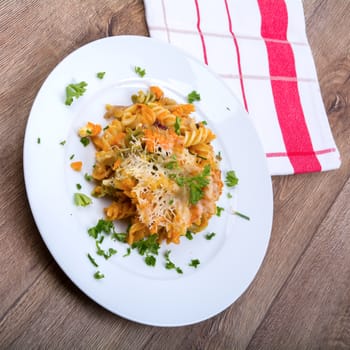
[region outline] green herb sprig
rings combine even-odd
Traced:
[[[237,185],[239,181],[239,180],[236,175],[235,171],[231,170],[230,170],[226,172],[225,184],[229,187],[233,187]]]
[[[170,259],[170,255],[171,251],[169,250],[167,250],[164,255],[166,260],[165,268],[168,269],[175,269],[176,272],[180,274],[184,274],[183,273],[182,269],[174,264]]]
[[[194,205],[198,203],[199,200],[203,198],[204,193],[203,188],[208,185],[210,181],[209,177],[210,173],[210,166],[206,165],[203,170],[200,174],[192,177],[176,176],[174,178],[175,182],[180,186],[184,186],[186,185],[189,189],[189,202]]]
[[[82,193],[74,193],[74,202],[76,206],[82,206],[84,207],[91,204],[92,203],[92,199],[86,195]]]
[[[193,103],[195,101],[199,101],[201,100],[201,96],[200,95],[197,91],[193,90],[192,92],[188,94],[187,99],[189,103]]]
[[[136,66],[135,66],[134,70],[136,74],[138,74],[140,77],[144,77],[146,74],[146,70],[141,68],[142,67]]]
[[[66,97],[65,104],[70,106],[72,103],[74,98],[78,99],[80,97],[86,92],[86,88],[88,84],[84,81],[81,82],[76,84],[69,84],[66,88]]]

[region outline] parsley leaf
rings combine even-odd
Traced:
[[[113,233],[111,237],[114,241],[115,240],[125,243],[126,241],[127,234],[125,233]]]
[[[249,220],[250,220],[250,217],[237,211],[233,211],[233,214],[238,216],[244,219]]]
[[[106,72],[99,72],[96,74],[97,78],[102,79],[103,79]]]
[[[88,258],[92,264],[96,267],[98,267],[98,264],[96,262],[89,253],[87,254]]]
[[[233,187],[237,185],[239,181],[235,173],[235,171],[231,170],[229,171],[227,171],[226,175],[225,184],[229,187]]]
[[[69,84],[66,88],[66,97],[65,104],[67,105],[71,105],[75,96],[76,100],[78,98],[84,94],[86,90],[86,86],[88,85],[86,82],[82,81],[82,82],[75,84]]]
[[[209,233],[205,235],[205,239],[210,240],[217,234],[213,232],[212,232],[210,233]]]
[[[180,166],[178,164],[176,155],[174,155],[172,156],[170,161],[164,164],[164,167],[167,169],[174,170],[172,169],[176,169]]]
[[[88,229],[88,234],[92,237],[96,239],[98,238],[98,234],[104,232],[108,234],[113,233],[114,233],[114,226],[112,221],[105,220],[101,218],[95,226]]]
[[[145,258],[145,263],[149,266],[155,266],[156,262],[156,258],[152,255],[147,255]]]
[[[90,141],[88,137],[81,137],[80,141],[84,146],[85,148],[88,144],[89,146]]]
[[[201,98],[199,93],[194,90],[192,92],[188,94],[187,99],[189,103],[193,103],[195,101],[200,101]]]
[[[92,180],[92,176],[86,173],[85,172],[84,177],[86,181],[91,181]]]
[[[185,235],[187,239],[192,240],[193,240],[193,233],[191,231],[187,230]]]
[[[204,168],[202,173],[189,179],[187,182],[190,190],[190,203],[192,204],[196,204],[203,196],[204,195],[203,188],[209,184],[210,180],[207,178],[210,174],[210,166],[206,165]]]
[[[216,216],[220,217],[222,212],[223,210],[224,212],[224,208],[219,206],[216,206]]]
[[[210,167],[207,163],[203,169],[202,173],[198,175],[191,177],[175,176],[174,179],[177,184],[182,187],[182,186],[187,185],[189,189],[189,202],[194,205],[197,204],[200,199],[202,199],[203,195],[204,195],[203,188],[208,185],[210,181],[208,177],[210,174]]]
[[[96,250],[97,255],[103,256],[107,261],[111,256],[116,254],[118,252],[115,249],[111,248],[109,248],[107,252],[100,247],[99,242],[96,241],[96,245],[97,251]]]
[[[159,243],[157,242],[158,236],[157,234],[153,234],[147,238],[133,243],[131,247],[134,249],[137,249],[139,254],[141,255],[145,255],[145,253],[149,254],[153,254],[157,255],[160,247]]]
[[[74,201],[75,205],[79,206],[83,206],[84,207],[92,203],[92,202],[91,198],[84,194],[80,193],[74,193]]]
[[[94,278],[100,280],[98,279],[103,279],[105,277],[104,274],[103,274],[99,271],[97,271],[96,273],[95,271]]]
[[[181,135],[180,134],[181,118],[177,116],[176,115],[175,125],[174,123],[175,132],[177,135]]]
[[[135,73],[137,73],[140,77],[144,77],[146,73],[145,69],[140,68],[142,67],[137,66],[136,65],[134,69]]]
[[[197,259],[192,259],[190,263],[189,262],[189,266],[196,268],[197,268],[200,263],[201,262]]]
[[[125,257],[126,257],[130,255],[131,253],[131,249],[132,248],[128,247],[126,253],[122,256]]]
[[[182,269],[174,264],[170,259],[170,250],[167,250],[164,255],[166,260],[165,268],[168,269],[175,269],[177,273],[181,274],[183,273]]]

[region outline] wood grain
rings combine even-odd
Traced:
[[[45,78],[58,62],[75,49],[93,40],[110,35],[131,34],[148,35],[142,0],[71,1],[53,0],[0,1],[0,69],[2,80],[0,87],[0,165],[3,173],[0,179],[0,265],[2,269],[0,288],[0,349],[23,349],[51,348],[58,349],[270,349],[350,349],[350,228],[350,106],[350,38],[348,26],[350,18],[350,2],[346,0],[304,0],[306,27],[319,78],[321,91],[332,131],[342,156],[342,165],[339,170],[322,173],[274,177],[273,184],[275,206],[272,235],[267,255],[255,280],[237,302],[220,314],[206,321],[188,327],[168,328],[144,326],[121,318],[106,311],[83,294],[64,274],[49,254],[34,223],[26,197],[23,177],[22,154],[24,131],[33,100]]]
[[[269,349],[288,348],[292,349],[311,348],[317,344],[321,344],[325,348],[350,349],[350,310],[349,306],[350,298],[350,250],[349,229],[343,229],[350,226],[350,207],[344,204],[348,203],[350,192],[350,179],[347,183],[334,203],[305,251],[301,256],[297,265],[287,280],[251,341],[248,348],[255,349],[256,347]]]

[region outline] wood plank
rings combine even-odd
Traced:
[[[228,309],[214,318],[193,326],[174,328],[161,328],[144,326],[119,318],[98,306],[75,287],[52,260],[35,227],[25,196],[21,161],[24,128],[34,96],[47,75],[59,61],[75,48],[103,36],[122,34],[147,34],[142,0],[133,1],[109,0],[98,2],[92,0],[71,2],[57,1],[34,1],[24,0],[20,2],[0,2],[0,65],[2,73],[2,83],[0,87],[0,136],[2,140],[0,151],[0,164],[4,170],[0,180],[0,242],[1,250],[0,263],[3,268],[0,296],[0,345],[5,348],[47,348],[54,344],[55,348],[123,348],[176,349],[180,348],[223,349],[266,346],[265,338],[272,333],[267,325],[278,326],[278,319],[282,321],[275,343],[280,344],[282,335],[297,334],[300,344],[309,344],[313,338],[325,344],[341,346],[336,339],[340,339],[348,346],[345,330],[349,328],[349,302],[343,293],[348,289],[348,282],[343,280],[348,271],[345,267],[335,279],[335,285],[339,287],[338,293],[332,298],[329,280],[322,277],[319,284],[327,289],[322,293],[318,290],[314,276],[307,276],[308,264],[312,263],[313,271],[331,273],[332,269],[318,260],[316,254],[318,250],[327,253],[327,246],[332,248],[325,257],[325,261],[331,262],[333,253],[345,254],[349,246],[339,247],[340,242],[345,239],[341,232],[346,226],[333,226],[334,231],[329,232],[332,218],[328,218],[319,229],[320,222],[336,199],[333,211],[340,206],[339,201],[348,191],[348,181],[350,172],[349,145],[350,126],[349,109],[349,56],[350,38],[348,34],[349,4],[348,0],[304,0],[307,28],[320,79],[322,92],[333,132],[343,158],[341,169],[327,173],[280,177],[274,178],[275,218],[269,250],[258,276],[242,297]],[[312,294],[306,295],[298,305],[303,322],[311,321],[312,330],[298,328],[298,316],[294,313],[292,333],[288,333],[288,323],[282,310],[293,310],[298,285],[305,282],[317,299],[313,303]],[[329,301],[328,311],[332,311],[334,325],[329,326],[326,313],[320,309],[319,303],[323,300]],[[348,223],[347,203],[343,201],[343,210],[338,218]],[[333,247],[325,238],[327,234],[336,236]],[[302,305],[312,314],[304,312]],[[321,333],[326,335],[324,339],[319,338]],[[283,306],[284,296],[288,305]]]
[[[293,272],[276,299],[263,322],[255,334],[247,349],[254,349],[258,347],[262,349],[329,348],[346,349],[350,348],[350,243],[349,235],[350,219],[350,208],[349,204],[350,192],[350,179],[334,204]]]
[[[24,1],[0,2],[0,64],[2,75],[2,82],[0,86],[0,136],[2,141],[0,147],[0,164],[3,171],[0,180],[0,241],[2,249],[0,256],[0,263],[2,267],[2,287],[0,291],[0,317],[9,309],[38,276],[52,259],[43,243],[32,218],[26,197],[23,178],[22,157],[23,140],[26,123],[34,98],[44,80],[57,63],[73,50],[88,42],[119,31],[125,34],[148,34],[143,15],[143,1],[129,1],[125,7],[125,1],[105,1],[100,4],[93,0],[72,2],[52,1]],[[134,20],[126,16],[126,11],[131,11],[137,16]]]

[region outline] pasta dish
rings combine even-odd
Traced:
[[[106,112],[104,116],[109,122],[105,128],[91,122],[79,129],[79,136],[90,138],[96,149],[92,176],[96,183],[92,194],[97,197],[105,197],[111,199],[110,205],[104,209],[106,219],[111,221],[127,219],[130,223],[127,233],[127,242],[131,244],[156,233],[159,241],[178,243],[186,231],[199,232],[206,227],[210,218],[216,213],[216,203],[222,191],[221,171],[211,141],[215,139],[215,135],[207,126],[205,121],[197,122],[192,115],[196,107],[191,103],[181,104],[166,96],[158,86],[151,86],[147,92],[141,91],[131,97],[132,103],[128,106],[106,105]]]

